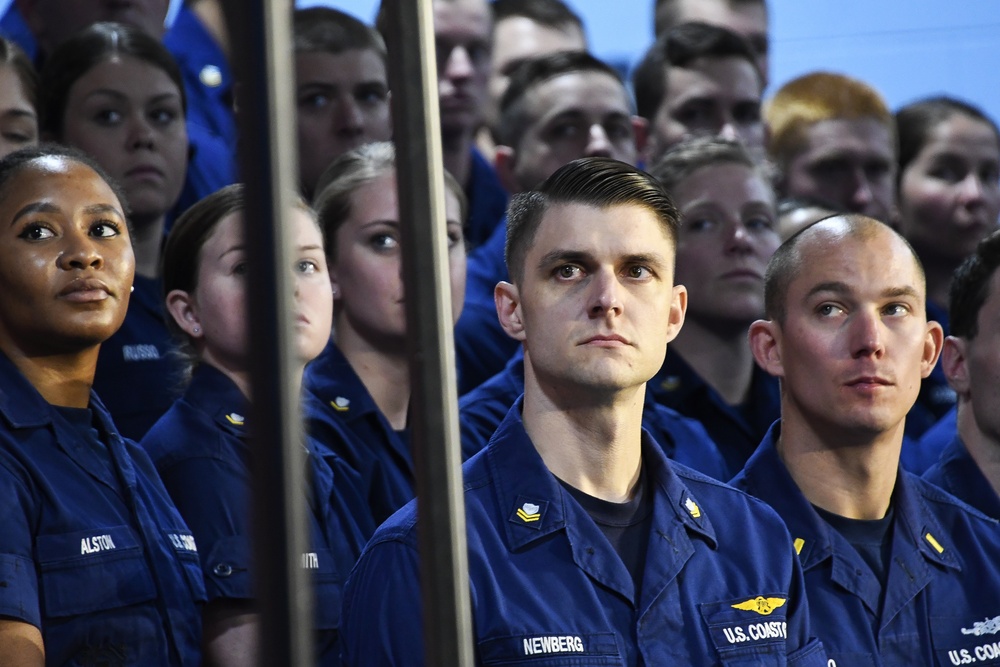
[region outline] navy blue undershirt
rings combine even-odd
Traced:
[[[614,503],[594,497],[579,490],[560,480],[561,484],[591,517],[608,540],[620,558],[632,577],[636,591],[641,590],[647,549],[652,522],[653,500],[651,489],[646,481],[645,467],[642,467],[632,500],[622,503]]]

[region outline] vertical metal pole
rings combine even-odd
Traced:
[[[432,0],[401,0],[388,5],[390,56],[389,71],[397,161],[397,182],[404,251],[403,262],[411,378],[410,426],[414,450],[418,501],[423,620],[426,665],[473,665],[472,636],[464,507],[461,474],[454,350],[444,204],[443,160],[441,147]]]
[[[260,665],[313,666],[313,620],[310,582],[300,565],[301,555],[308,550],[304,465],[298,388],[290,372],[292,332],[290,313],[291,288],[288,269],[291,264],[291,240],[287,238],[281,222],[293,207],[294,180],[297,164],[293,140],[294,102],[291,38],[291,0],[225,0],[226,17],[235,45],[234,63],[239,83],[237,94],[241,180],[246,184],[246,244],[251,270],[248,275],[248,299],[253,397],[252,427],[254,560],[256,593],[261,617]]]

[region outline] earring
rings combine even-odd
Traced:
[[[130,286],[130,293],[134,292],[134,285],[132,286]]]
[[[201,331],[199,327],[195,326],[194,328],[193,326],[193,334],[200,334]]]
[[[336,299],[339,295],[339,288],[336,286],[332,286],[332,296]]]

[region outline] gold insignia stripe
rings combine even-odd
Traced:
[[[530,514],[525,513],[522,509],[519,508],[516,513],[519,518],[526,522],[534,522],[540,520],[540,513]]]
[[[938,553],[943,553],[944,548],[929,532],[925,534],[925,538]]]

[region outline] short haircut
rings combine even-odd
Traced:
[[[352,211],[352,195],[359,188],[385,175],[396,172],[396,158],[394,145],[390,142],[373,142],[346,152],[335,158],[320,177],[316,190],[315,208],[326,240],[326,253],[331,265],[335,261],[337,252],[337,231],[350,216]],[[457,197],[461,222],[466,219],[468,203],[462,188],[451,174],[444,171],[445,188]]]
[[[135,27],[113,23],[96,23],[76,34],[58,46],[46,59],[41,71],[39,106],[40,130],[58,139],[62,139],[66,109],[70,91],[75,82],[100,63],[123,56],[133,57],[161,70],[177,85],[182,107],[186,115],[186,94],[180,69],[167,49],[160,41]]]
[[[898,110],[895,115],[898,151],[897,183],[901,180],[904,171],[922,150],[936,127],[954,116],[961,115],[989,126],[1000,145],[1000,132],[995,122],[976,106],[955,98],[944,96],[937,96],[924,99],[907,105]]]
[[[764,107],[764,116],[771,134],[767,149],[780,171],[786,171],[789,163],[805,149],[807,130],[816,123],[827,120],[849,120],[874,119],[895,134],[893,117],[881,95],[872,87],[856,79],[844,75],[827,72],[814,72],[795,79],[782,86]]]
[[[563,204],[579,204],[603,209],[615,206],[628,205],[640,206],[655,214],[669,238],[676,245],[679,221],[679,214],[669,194],[658,181],[649,174],[629,164],[605,157],[588,157],[575,160],[561,167],[533,191],[514,195],[508,207],[507,216],[505,259],[511,279],[516,283],[523,281],[525,257],[545,214],[551,206]]]
[[[311,52],[324,52],[337,55],[350,50],[369,50],[375,52],[385,64],[387,60],[387,50],[381,35],[372,27],[344,12],[326,7],[315,7],[297,10],[293,14],[294,49],[296,53]]]
[[[1000,264],[1000,231],[996,231],[978,243],[976,251],[965,260],[954,273],[950,287],[949,323],[952,335],[971,340],[979,334],[978,316],[990,292],[990,282]]]
[[[644,118],[653,119],[668,94],[667,71],[672,67],[686,68],[692,61],[702,58],[721,58],[734,57],[744,59],[753,66],[759,81],[763,82],[754,51],[745,38],[725,28],[697,22],[676,25],[658,38],[646,53],[631,76],[636,99],[637,113]]]
[[[722,164],[735,164],[745,166],[756,172],[767,185],[771,188],[769,176],[753,159],[745,147],[740,142],[714,137],[699,137],[684,141],[668,149],[653,167],[649,169],[649,173],[658,180],[668,192],[672,192],[685,180],[701,168]]]
[[[33,64],[26,54],[17,43],[9,39],[0,37],[0,64],[11,67],[17,76],[28,101],[37,114],[39,86],[39,76]]]
[[[491,5],[494,26],[501,21],[509,18],[524,17],[537,24],[556,30],[565,32],[573,28],[583,33],[585,31],[582,19],[561,0],[494,0]]]
[[[81,164],[91,169],[109,186],[121,205],[123,214],[130,232],[133,230],[129,221],[129,206],[123,190],[120,186],[95,159],[77,148],[54,143],[43,143],[38,145],[26,147],[13,152],[0,159],[0,201],[4,197],[6,188],[12,179],[23,171],[31,167],[33,163],[41,159],[51,157],[64,158]]]
[[[654,5],[654,27],[656,36],[658,37],[665,32],[679,24],[685,22],[684,17],[680,15],[678,4],[678,0],[655,0]],[[766,4],[765,0],[723,0],[730,7],[742,5],[760,5],[766,8]]]
[[[780,324],[784,323],[787,312],[787,295],[790,284],[801,268],[802,259],[799,246],[804,238],[815,234],[817,229],[836,222],[842,225],[846,232],[845,237],[866,240],[873,238],[880,230],[884,230],[896,236],[909,250],[921,280],[925,280],[923,267],[916,253],[910,244],[899,232],[888,225],[876,219],[856,213],[845,213],[826,218],[800,230],[782,243],[772,256],[768,264],[764,279],[765,309],[765,317]]]
[[[574,51],[563,51],[523,60],[511,72],[509,85],[501,98],[499,106],[500,115],[496,130],[496,139],[499,144],[517,148],[532,119],[526,116],[527,110],[524,102],[528,92],[537,86],[557,77],[573,73],[594,72],[607,75],[622,85],[623,94],[627,100],[628,95],[620,76],[614,68],[586,52]]]

